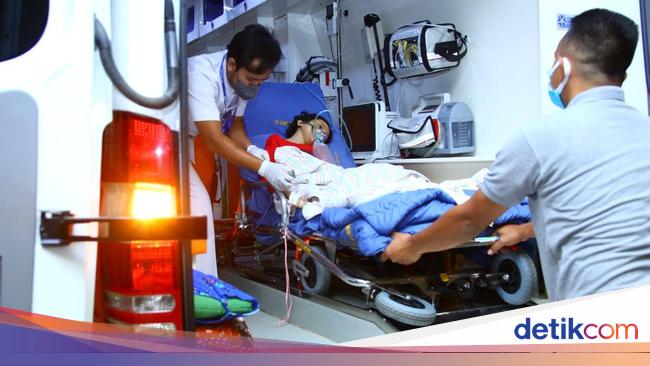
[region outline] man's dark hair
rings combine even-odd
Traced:
[[[632,62],[639,36],[638,26],[630,19],[618,13],[603,9],[593,9],[584,12],[572,19],[571,27],[560,44],[560,50],[564,51],[574,59],[582,76],[589,79],[606,79],[611,82],[621,83],[625,80],[626,71]]]
[[[299,115],[295,116],[291,123],[289,124],[287,129],[285,133],[285,137],[290,138],[297,131],[299,127],[298,125],[298,121],[308,122],[316,119],[317,114],[303,111]],[[323,120],[327,125],[329,127],[330,131],[327,138],[324,142],[326,144],[330,142],[333,134],[331,126],[327,120],[321,116],[319,119]]]
[[[273,69],[279,63],[281,56],[281,50],[278,42],[264,26],[257,24],[252,24],[247,26],[233,37],[227,48],[228,57],[234,58],[237,68],[244,67],[249,71],[258,74],[266,72]],[[257,58],[261,62],[255,66],[253,63]]]

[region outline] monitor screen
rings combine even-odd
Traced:
[[[351,152],[371,152],[376,150],[375,139],[376,128],[375,127],[375,103],[370,103],[366,104],[358,105],[343,108],[343,118],[347,125],[351,136],[352,145]]]

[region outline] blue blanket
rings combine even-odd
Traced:
[[[366,256],[371,256],[381,253],[391,241],[390,234],[396,231],[414,234],[424,229],[455,205],[455,201],[442,191],[438,189],[428,189],[416,191],[404,192],[390,194],[352,208],[326,208],[322,214],[308,221],[298,211],[289,228],[301,237],[317,232],[326,237],[346,241],[356,241],[360,252]],[[519,204],[510,208],[500,217],[495,221],[496,225],[511,223],[519,224],[529,222],[531,217],[526,199]]]
[[[194,295],[209,297],[220,302],[225,310],[225,314],[221,317],[216,319],[196,319],[197,324],[208,324],[217,323],[229,319],[253,314],[259,311],[259,304],[257,299],[237,288],[213,276],[201,272],[197,270],[193,270],[193,281]],[[241,313],[233,312],[228,306],[228,299],[238,299],[244,301],[250,302],[253,310],[247,313]]]

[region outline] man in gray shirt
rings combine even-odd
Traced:
[[[633,21],[622,15],[604,9],[593,9],[573,17],[572,26],[557,47],[549,84],[549,96],[556,105],[567,110],[546,118],[515,135],[499,153],[480,190],[467,202],[452,209],[425,230],[413,236],[396,232],[383,255],[384,260],[407,264],[417,261],[422,253],[448,249],[470,240],[509,207],[528,197],[534,224],[504,226],[497,231],[501,238],[490,247],[488,254],[494,254],[502,248],[536,236],[547,290],[552,300],[563,299],[642,284],[650,282],[650,119],[625,103],[621,85],[626,77],[626,71],[632,61],[638,39],[638,27]]]

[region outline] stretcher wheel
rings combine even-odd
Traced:
[[[426,326],[432,324],[436,317],[436,311],[432,303],[417,297],[412,297],[408,300],[382,290],[375,298],[375,306],[378,311],[389,318],[396,320],[402,323],[414,326]]]
[[[303,252],[300,261],[309,271],[309,275],[304,277],[303,273],[299,275],[302,286],[304,291],[311,294],[326,295],[329,290],[331,282],[331,274],[326,267],[316,260],[313,255]],[[312,247],[311,250],[317,252],[323,256],[327,257],[326,253],[320,248],[316,247]]]
[[[475,288],[471,281],[465,280],[464,281],[460,281],[456,283],[457,292],[460,298],[466,300],[472,299],[474,297],[475,293]]]
[[[538,282],[537,273],[534,262],[526,252],[522,250],[518,250],[500,254],[496,257],[492,267],[492,271],[504,273],[508,275],[508,280],[497,287],[496,290],[499,296],[507,303],[514,305],[521,305],[527,303],[538,291],[537,284]]]

